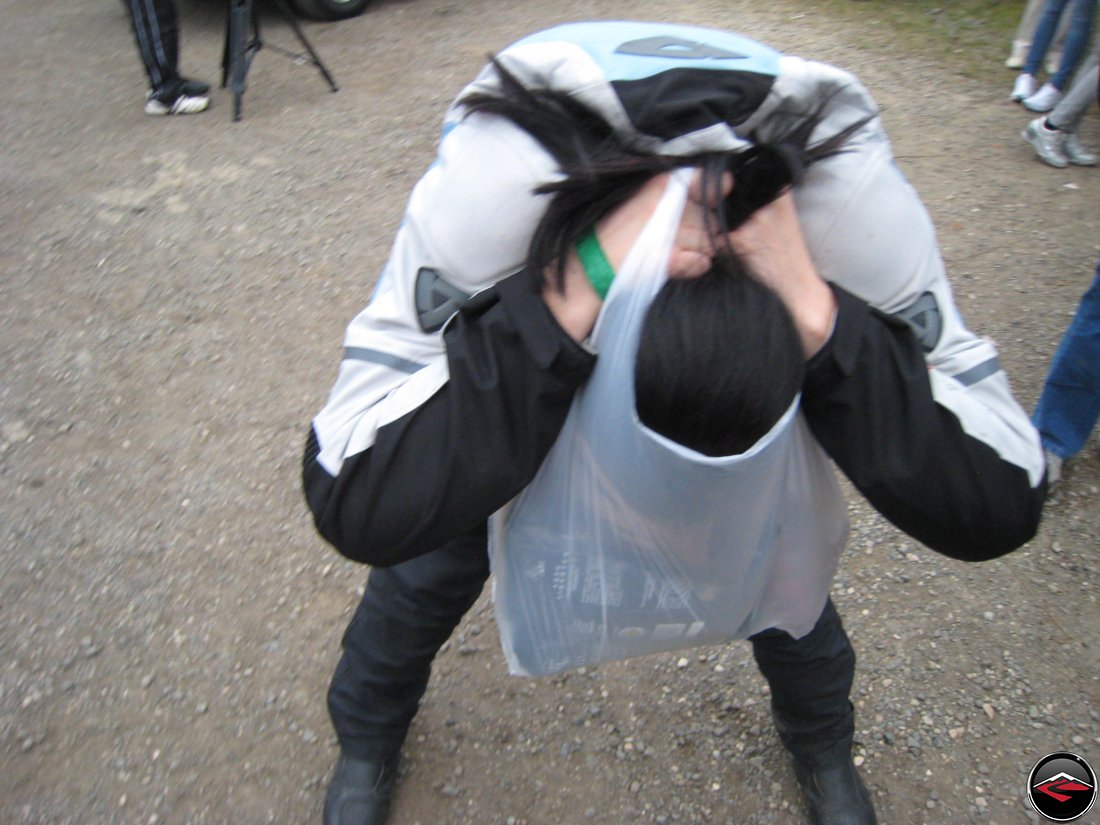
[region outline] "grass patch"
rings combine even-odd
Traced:
[[[988,80],[994,77],[1003,78],[1005,73],[1004,62],[1009,52],[1012,39],[1026,5],[1025,0],[820,0],[814,6],[835,19],[871,27],[876,46],[901,49],[929,60],[969,78]]]

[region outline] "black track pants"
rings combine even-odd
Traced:
[[[835,607],[830,599],[812,631],[801,639],[794,639],[783,630],[767,630],[750,638],[756,663],[771,687],[773,717],[783,745],[799,760],[815,768],[836,764],[849,758],[854,731],[854,714],[849,697],[854,677],[855,654]]]
[[[126,0],[139,52],[153,91],[159,94],[172,94],[180,81],[178,70],[178,13],[173,0]]]
[[[399,749],[429,681],[431,664],[436,654],[480,594],[489,574],[486,530],[482,528],[469,535],[452,540],[437,550],[391,567],[372,569],[361,601],[343,639],[344,652],[336,668],[328,694],[330,714],[343,751],[356,758],[371,759]]]

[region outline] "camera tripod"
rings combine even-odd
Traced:
[[[231,89],[233,96],[233,121],[240,121],[242,114],[247,75],[254,57],[264,45],[260,35],[259,21],[251,0],[230,0],[222,67],[222,87]],[[318,54],[306,38],[295,16],[288,8],[285,0],[274,0],[275,5],[291,27],[307,54],[294,53],[269,44],[269,48],[300,63],[312,63],[319,71],[333,92],[338,91],[338,86]]]

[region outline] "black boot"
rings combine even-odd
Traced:
[[[323,825],[385,825],[389,812],[392,792],[397,772],[398,756],[389,759],[369,761],[353,759],[341,753],[326,793],[323,812]]]
[[[878,825],[870,793],[864,783],[855,765],[849,759],[838,764],[815,769],[795,759],[794,767],[796,778],[806,800],[812,825]]]

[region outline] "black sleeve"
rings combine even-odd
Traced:
[[[317,436],[311,431],[306,448],[303,484],[319,533],[348,558],[376,566],[388,566],[425,553],[480,524],[522,490],[534,476],[562,427],[575,392],[594,368],[595,356],[568,337],[551,315],[531,279],[521,272],[474,296],[450,322],[444,333],[449,373],[448,382],[417,410],[380,428],[372,448],[346,459],[335,479],[317,463]]]
[[[1046,495],[1045,481],[1033,488],[1024,469],[1001,458],[990,446],[967,435],[952,412],[934,402],[927,366],[916,337],[905,323],[880,312],[834,285],[839,307],[832,339],[808,362],[802,405],[809,426],[821,445],[870,504],[900,529],[936,551],[958,559],[973,561],[991,559],[1013,551],[1035,535]]]

